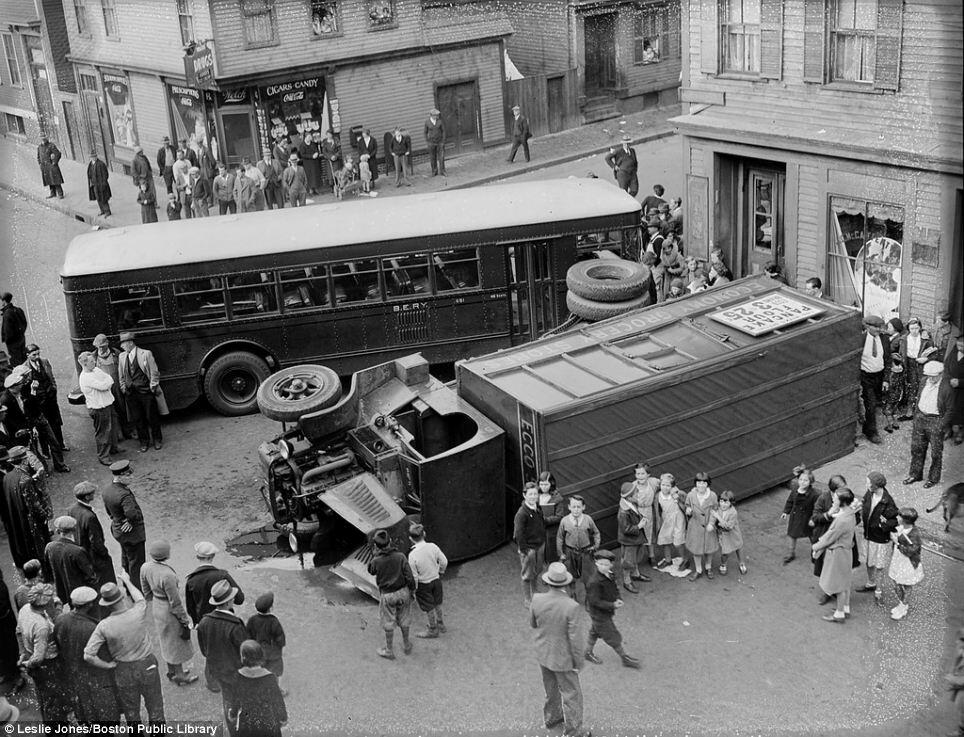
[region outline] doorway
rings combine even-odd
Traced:
[[[588,97],[601,94],[617,86],[615,38],[617,15],[614,13],[586,16],[584,23],[585,34],[585,90]]]
[[[77,129],[75,120],[73,103],[68,101],[62,101],[64,126],[66,130],[70,158],[77,160],[82,160],[85,156],[85,152],[79,144],[76,134]]]
[[[52,98],[46,65],[40,37],[25,34],[24,39],[27,53],[28,65],[37,108],[38,121],[42,132],[57,144],[63,147],[63,143],[59,139],[58,132],[55,124],[56,114]]]
[[[480,106],[477,83],[472,81],[440,86],[436,88],[437,106],[445,123],[446,136],[445,153],[458,154],[467,151],[480,149],[482,141],[481,128]]]
[[[536,241],[511,244],[505,248],[505,265],[508,289],[511,341],[513,345],[525,343],[538,338],[559,323],[559,286],[554,278],[553,250],[550,241]]]
[[[82,72],[79,75],[81,90],[81,108],[84,120],[89,137],[87,141],[88,152],[95,151],[101,159],[111,168],[113,163],[111,141],[106,131],[110,129],[104,103],[98,87],[97,76]]]
[[[558,132],[564,129],[566,107],[565,92],[565,76],[555,76],[547,79],[547,100],[549,133],[553,133]]]
[[[230,166],[239,164],[244,157],[248,157],[253,162],[259,161],[254,115],[250,107],[234,107],[220,108],[218,112],[221,134],[221,139],[224,161]]]

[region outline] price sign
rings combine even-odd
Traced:
[[[824,313],[823,309],[780,293],[773,293],[709,314],[710,318],[755,337],[797,323]]]

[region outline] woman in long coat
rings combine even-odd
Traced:
[[[167,664],[167,677],[178,685],[186,685],[198,680],[198,676],[186,672],[184,666],[193,656],[193,649],[190,638],[190,623],[179,594],[179,583],[176,572],[167,562],[171,548],[169,541],[160,540],[150,544],[149,553],[151,559],[141,567],[141,589],[146,600],[152,602],[152,612],[163,658]]]
[[[281,727],[287,722],[287,714],[283,696],[279,686],[277,676],[264,667],[264,656],[262,647],[256,640],[246,640],[241,644],[240,651],[242,666],[238,671],[235,692],[235,701],[233,713],[237,714],[235,737],[281,737]]]
[[[321,170],[322,160],[321,144],[318,133],[307,133],[303,142],[299,148],[299,153],[307,179],[308,194],[316,195],[320,192],[322,185],[322,177]]]
[[[48,187],[50,192],[48,199],[56,196],[63,199],[64,195],[62,187],[64,180],[59,164],[62,155],[56,145],[48,140],[48,136],[42,135],[37,155],[38,164],[41,170],[43,185]]]
[[[705,569],[707,578],[711,579],[715,576],[712,571],[712,554],[718,550],[718,536],[712,531],[713,525],[712,512],[718,509],[718,497],[710,488],[710,476],[704,472],[699,472],[696,476],[694,488],[686,495],[686,514],[689,519],[686,534],[686,547],[693,557],[695,568],[688,580],[696,581]]]
[[[850,601],[852,578],[852,549],[856,524],[855,511],[852,507],[854,496],[851,490],[845,487],[836,492],[836,511],[831,510],[830,514],[833,519],[828,529],[813,546],[812,551],[813,556],[824,555],[824,562],[819,581],[820,587],[828,596],[836,596],[836,610],[822,618],[827,621],[843,623],[850,612]]]

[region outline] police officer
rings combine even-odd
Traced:
[[[103,491],[103,499],[106,511],[111,519],[111,532],[120,545],[122,552],[122,566],[129,575],[132,585],[140,585],[140,569],[146,558],[145,542],[146,536],[142,512],[129,485],[133,476],[133,470],[128,460],[122,460],[111,464],[110,469],[113,476],[111,485]]]

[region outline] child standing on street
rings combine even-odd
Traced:
[[[599,531],[591,517],[584,513],[585,503],[581,496],[576,495],[569,498],[569,513],[561,520],[557,536],[557,554],[574,578],[573,590],[575,600],[584,604],[586,581],[593,568],[592,554],[598,549],[601,539]]]
[[[819,493],[814,487],[814,477],[812,471],[804,467],[798,467],[795,480],[797,489],[791,491],[786,501],[781,518],[788,521],[787,530],[788,545],[786,554],[782,564],[787,565],[795,559],[797,539],[810,537],[810,521]]]
[[[168,196],[168,202],[166,208],[167,219],[170,221],[181,220],[181,203],[178,201],[175,193],[170,193]]]
[[[658,569],[668,572],[675,576],[680,577],[690,572],[685,568],[679,569],[683,562],[682,547],[685,541],[686,527],[686,519],[683,509],[682,492],[675,486],[675,477],[671,474],[665,473],[660,476],[660,491],[656,498],[661,520],[657,537],[657,544],[663,549],[663,556],[657,565]]]
[[[891,611],[891,618],[895,620],[903,619],[908,612],[908,604],[911,588],[923,579],[924,573],[921,557],[921,536],[915,525],[918,517],[917,509],[906,507],[900,509],[897,516],[898,528],[890,534],[895,546],[889,569],[889,577],[893,580],[898,603]]]
[[[257,597],[255,603],[256,613],[247,620],[246,628],[250,638],[256,641],[261,645],[265,659],[265,667],[280,679],[284,673],[283,652],[286,642],[284,630],[278,618],[271,612],[274,602],[274,592],[267,592]]]
[[[372,174],[369,162],[370,158],[369,154],[363,154],[360,156],[359,167],[359,177],[362,184],[362,191],[370,194],[372,182]]]
[[[587,589],[587,606],[591,620],[591,626],[588,637],[585,660],[599,665],[603,661],[592,652],[597,639],[601,639],[614,649],[621,658],[623,666],[635,669],[640,669],[640,661],[626,653],[622,645],[622,637],[613,620],[616,611],[623,606],[613,574],[615,556],[611,551],[603,549],[594,553],[595,574],[590,577]]]
[[[557,489],[555,480],[550,471],[542,471],[539,476],[538,484],[539,494],[539,508],[542,514],[546,530],[545,565],[555,561],[555,539],[560,521],[566,515],[564,499]]]
[[[395,627],[400,628],[403,639],[403,651],[407,656],[414,649],[409,636],[411,620],[412,593],[415,589],[415,582],[407,557],[393,546],[387,530],[381,529],[374,532],[371,539],[374,546],[375,554],[368,566],[368,573],[375,577],[379,593],[379,618],[385,637],[385,645],[376,651],[379,656],[391,660],[395,660],[393,645]]]
[[[892,356],[889,371],[885,371],[884,382],[888,387],[884,394],[882,405],[882,410],[885,421],[884,431],[890,433],[899,428],[897,418],[904,403],[905,376],[902,362],[903,358],[899,352],[894,352]]]
[[[650,580],[639,572],[639,562],[642,546],[646,539],[643,530],[645,523],[641,516],[635,500],[636,494],[635,486],[630,483],[624,483],[621,488],[620,498],[617,515],[617,540],[620,546],[622,575],[622,585],[628,591],[635,594],[639,591],[634,582],[636,580]]]
[[[686,514],[689,519],[686,535],[686,548],[692,554],[695,568],[689,577],[689,581],[696,581],[705,570],[707,579],[713,579],[712,564],[712,555],[718,548],[718,541],[716,535],[712,534],[713,528],[712,512],[718,509],[718,498],[710,487],[710,476],[704,472],[698,472],[695,478],[695,487],[686,495]]]
[[[660,488],[659,480],[651,476],[648,463],[636,463],[634,471],[635,478],[632,484],[635,491],[635,503],[643,523],[641,527],[651,567],[656,568],[655,541],[654,537],[655,531],[656,502],[655,498]]]
[[[415,598],[420,609],[426,613],[428,621],[427,629],[415,634],[420,638],[436,638],[446,630],[442,614],[443,593],[441,577],[447,568],[448,560],[436,543],[426,542],[424,527],[420,524],[413,524],[408,532],[412,545],[408,559],[415,581]]]
[[[739,569],[742,574],[746,574],[747,570],[742,552],[743,542],[737,511],[733,505],[734,495],[732,491],[726,490],[719,496],[719,509],[712,512],[711,517],[718,533],[721,555],[719,570],[721,575],[728,575],[727,562],[730,554],[735,554],[739,564]]]

